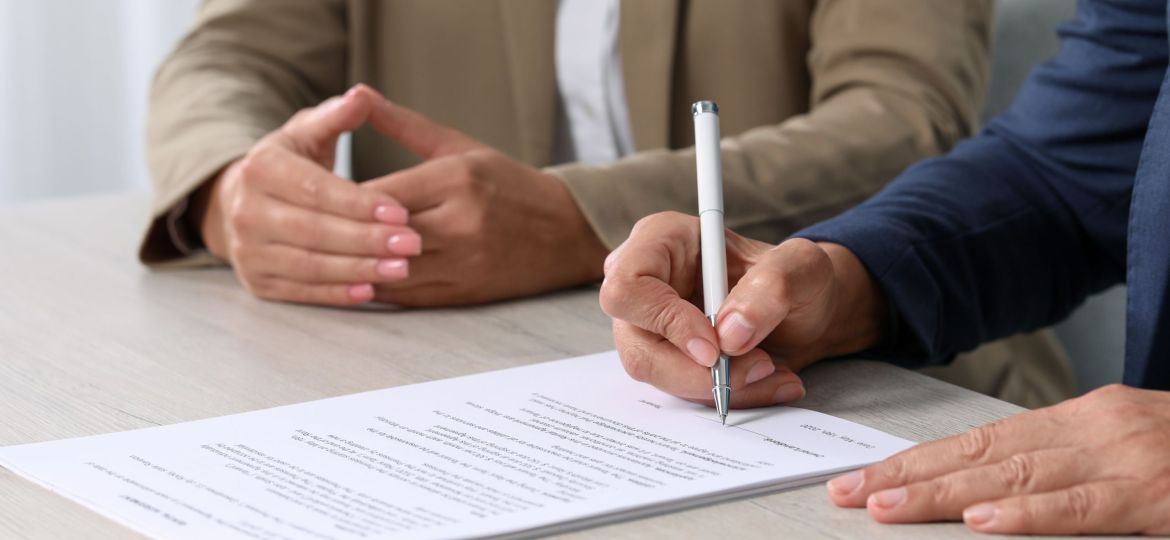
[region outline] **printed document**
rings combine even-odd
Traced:
[[[97,436],[0,448],[0,465],[148,536],[179,539],[228,538],[293,539],[445,538],[542,535],[685,508],[810,483],[840,472],[873,463],[911,446],[911,442],[831,416],[791,407],[732,411],[724,428],[709,408],[672,397],[626,376],[615,352],[587,356],[178,424]]]

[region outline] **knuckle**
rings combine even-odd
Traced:
[[[635,234],[661,234],[653,232],[656,231],[687,229],[696,229],[698,226],[698,218],[689,215],[674,211],[665,211],[644,217],[637,221],[632,229],[631,236]]]
[[[246,197],[239,197],[228,206],[226,220],[228,228],[235,236],[250,237],[257,232],[258,211],[251,202],[250,198]]]
[[[958,440],[960,455],[966,462],[973,463],[981,463],[986,459],[990,451],[992,444],[992,428],[993,424],[965,432],[958,436]]]
[[[927,499],[931,505],[938,507],[944,507],[953,505],[954,503],[962,501],[969,491],[961,488],[952,481],[944,479],[938,479],[928,482],[926,491],[929,495]]]
[[[684,337],[686,330],[685,317],[680,304],[676,302],[669,302],[662,305],[653,316],[652,330],[673,341],[681,341]]]
[[[630,377],[635,380],[641,382],[650,382],[652,377],[653,369],[651,356],[641,345],[630,344],[622,352],[621,357],[623,366]]]
[[[1102,387],[1092,391],[1085,395],[1086,400],[1095,402],[1119,400],[1128,396],[1131,389],[1125,385],[1114,383]]]
[[[1091,521],[1096,503],[1095,491],[1089,486],[1083,485],[1066,491],[1065,507],[1067,508],[1068,518],[1078,525],[1083,527]]]
[[[1016,493],[1026,493],[1032,490],[1036,474],[1034,462],[1024,454],[1015,454],[1001,462],[999,466],[1000,481]]]
[[[229,239],[227,246],[227,250],[228,260],[236,267],[246,270],[251,267],[250,251],[249,246],[237,237]]]
[[[906,457],[902,457],[891,459],[879,466],[876,472],[881,477],[890,485],[900,486],[909,483],[909,465]]]
[[[625,315],[626,302],[628,298],[627,291],[629,288],[628,277],[621,274],[608,274],[599,293],[599,303],[602,311],[612,318],[620,318]]]
[[[255,147],[240,161],[239,168],[241,182],[246,186],[251,186],[264,177],[274,157],[275,150],[270,146],[266,144],[260,144]]]

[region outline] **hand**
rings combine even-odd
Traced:
[[[540,293],[600,279],[606,250],[583,216],[561,180],[515,160],[455,130],[435,123],[419,113],[383,100],[370,117],[371,126],[426,160],[421,165],[364,183],[362,188],[396,198],[411,212],[411,226],[421,235],[425,251],[412,259],[409,279],[377,285],[377,301],[409,306],[430,306],[479,303]]]
[[[357,86],[342,97],[331,98],[315,108],[300,111],[281,128],[264,137],[241,159],[231,164],[196,196],[195,212],[204,241],[211,253],[230,262],[242,284],[256,296],[268,299],[319,304],[346,305],[370,301],[374,295],[373,284],[403,279],[409,273],[406,258],[421,251],[420,237],[406,226],[408,214],[390,195],[359,188],[355,183],[331,174],[338,135],[361,125],[381,98],[366,86]]]
[[[881,522],[900,523],[963,519],[974,531],[1004,534],[1170,534],[1170,393],[1113,385],[1051,407],[1025,413],[956,436],[917,446],[870,467],[834,479],[827,485],[832,500],[841,507],[867,507],[872,517]]]
[[[652,215],[638,222],[629,239],[608,257],[600,299],[603,310],[612,317],[615,341],[625,369],[634,378],[686,399],[711,405],[710,367],[717,359],[719,349],[735,358],[731,364],[732,407],[766,406],[803,398],[804,388],[794,372],[821,358],[861,350],[877,342],[885,312],[884,302],[857,259],[842,246],[792,239],[775,247],[726,232],[728,273],[731,289],[716,319],[716,331],[698,306],[701,296],[698,218],[675,213]]]

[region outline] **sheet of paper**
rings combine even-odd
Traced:
[[[727,428],[720,425],[711,410],[667,395],[626,377],[614,352],[595,355],[168,426],[0,449],[1,465],[149,536],[172,538],[354,539],[363,538],[438,538],[544,534],[797,485],[883,459],[913,443],[831,416],[796,408],[733,411]]]

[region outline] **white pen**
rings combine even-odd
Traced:
[[[711,101],[697,101],[692,106],[694,125],[698,199],[700,226],[700,242],[705,314],[714,327],[721,306],[727,294],[726,252],[723,219],[724,215],[723,206],[718,105]],[[720,353],[717,363],[711,368],[714,402],[721,421],[725,426],[730,398],[729,367],[730,360],[727,355]]]

